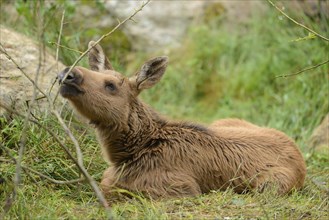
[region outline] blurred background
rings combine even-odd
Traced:
[[[292,74],[308,67],[316,65],[328,59],[328,42],[322,40],[287,19],[266,1],[152,1],[130,21],[100,43],[117,70],[127,75],[131,75],[138,70],[144,61],[154,56],[165,55],[170,56],[170,63],[166,74],[161,83],[154,88],[141,94],[144,100],[162,113],[176,119],[191,119],[206,123],[219,118],[234,117],[243,118],[263,126],[270,126],[283,130],[306,147],[306,143],[315,126],[319,124],[328,112],[328,64],[294,76],[277,78],[277,76]],[[42,44],[46,50],[44,58],[45,68],[55,64],[56,49],[59,63],[56,70],[47,71],[40,79],[40,84],[46,88],[55,77],[58,69],[73,63],[86,48],[89,41],[97,39],[115,27],[118,23],[131,14],[141,5],[142,1],[108,1],[104,0],[92,1],[85,0],[77,1],[55,0],[42,1],[4,0],[1,4],[1,42],[7,50],[15,54],[20,63],[29,70],[38,61],[38,44]],[[319,33],[328,34],[328,1],[316,0],[294,0],[290,1],[275,1],[279,8],[298,21]],[[15,100],[22,100],[22,96],[32,92],[26,91],[32,86],[21,86],[18,92],[12,87],[23,82],[14,77],[19,74],[10,61],[5,56],[1,56],[2,79],[1,88],[2,98],[8,102]],[[59,47],[58,38],[61,28],[61,21],[65,10]],[[79,65],[87,66],[86,58]]]

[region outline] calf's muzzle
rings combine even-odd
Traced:
[[[66,68],[58,74],[58,79],[61,86],[60,88],[60,92],[62,96],[66,97],[70,96],[74,96],[85,93],[83,92],[85,91],[81,88],[81,84],[83,80],[82,76],[76,68],[73,68],[71,72],[68,73],[70,67],[68,67]]]

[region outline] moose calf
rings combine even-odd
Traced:
[[[77,111],[95,126],[104,154],[112,164],[104,173],[101,183],[101,187],[106,196],[110,196],[111,189],[115,187],[126,189],[135,192],[140,192],[153,198],[168,197],[194,196],[214,190],[224,190],[231,186],[235,192],[241,193],[252,190],[261,192],[266,188],[274,189],[280,194],[285,194],[294,188],[299,189],[303,186],[306,170],[303,158],[295,143],[283,133],[273,129],[260,127],[239,119],[226,119],[217,121],[207,127],[198,124],[182,122],[175,122],[166,120],[139,99],[138,95],[142,90],[150,88],[159,82],[165,71],[168,61],[168,57],[157,57],[146,62],[134,76],[127,78],[113,69],[100,46],[91,41],[89,47],[95,46],[89,51],[89,60],[90,70],[82,67],[75,67],[71,72],[67,74],[69,68],[64,69],[59,75],[61,85],[60,92],[62,96],[70,101]]]

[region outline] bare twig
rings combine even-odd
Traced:
[[[57,72],[59,72],[58,64],[59,52],[59,47],[61,47],[60,43],[61,41],[62,32],[64,23],[65,14],[65,10],[63,10],[61,21],[59,34],[58,37],[57,43],[53,42],[49,42],[55,44],[57,46],[56,49],[56,56],[55,58],[56,62]],[[48,91],[49,95],[50,95],[53,88],[57,80],[57,78],[55,78],[50,87]],[[50,100],[49,102],[51,102]]]
[[[56,54],[56,62],[58,62],[59,53],[59,49],[61,38],[63,27],[64,20],[65,16],[65,10],[63,10],[61,21],[60,30],[58,37],[57,43]]]
[[[21,165],[22,169],[27,173],[30,172],[39,176],[51,182],[51,183],[63,185],[66,184],[72,184],[81,182],[85,181],[85,178],[81,178],[70,180],[64,180],[66,181],[61,180],[57,180],[52,178],[37,171],[27,166],[23,165]],[[2,148],[11,159],[9,160],[0,158],[0,162],[12,163],[17,164],[17,161],[14,156],[12,156],[10,152],[4,147],[2,143],[0,143],[0,148]]]
[[[304,25],[298,22],[289,16],[284,12],[270,0],[267,1],[274,7],[282,14],[286,17],[291,21],[297,25],[303,28],[312,33],[318,37],[326,41],[329,41],[329,39],[325,37],[311,29]]]
[[[16,198],[17,193],[18,183],[17,185],[14,178],[14,180],[13,189],[11,193],[7,197],[5,203],[3,207],[3,211],[4,211],[1,216],[0,214],[0,219],[3,219],[4,217],[11,207]],[[1,142],[0,144],[0,148],[2,148],[5,152],[6,150],[7,156],[8,154],[11,158],[13,162],[14,161],[16,165],[16,170],[17,168],[17,160],[10,154],[8,149],[4,148],[4,147]],[[16,177],[17,173],[17,171],[15,174]],[[1,106],[1,102],[0,104]],[[22,117],[24,117],[23,115]]]
[[[72,154],[58,138],[52,131],[45,127],[40,123],[37,121],[33,120],[26,116],[27,120],[28,120],[36,124],[45,130],[56,140],[69,156],[71,160],[75,163],[81,172],[86,178],[94,190],[101,203],[104,207],[108,208],[108,205],[105,199],[94,180],[93,179],[88,173],[82,165],[81,167],[82,161],[82,157],[79,157],[79,161],[78,161],[74,158]],[[7,52],[2,45],[3,49],[1,47],[1,52],[3,52],[16,66],[28,79],[33,85],[35,90],[37,89],[43,94],[47,97],[48,97],[37,85],[35,81],[31,79],[17,63]],[[68,129],[59,115],[55,110],[51,111],[54,113],[61,123],[61,124],[66,131],[66,132],[70,134],[70,138],[71,138],[75,145],[79,147],[77,142],[72,134]],[[0,106],[4,108],[8,111],[16,114],[22,117],[25,117],[20,114],[16,112],[4,105],[0,103]],[[80,154],[78,155],[82,155],[81,150],[77,150]],[[29,110],[27,115],[31,115]],[[53,105],[51,105],[51,109],[53,109]],[[50,104],[52,102],[48,99]],[[23,134],[27,132],[22,132]],[[25,148],[23,148],[22,153],[24,149]],[[20,172],[15,172],[18,173]]]
[[[21,76],[22,75],[18,75],[14,76],[16,75],[12,76],[6,76],[2,75],[1,77],[0,75],[0,80],[2,78],[7,79],[11,79],[20,78]]]
[[[66,125],[61,117],[57,111],[53,110],[53,113],[57,118],[59,122],[64,129],[65,133],[69,136],[76,148],[76,152],[78,159],[79,160],[77,160],[79,164],[83,164],[83,158],[81,150],[78,142],[70,130]]]
[[[81,150],[79,145],[77,141],[62,119],[57,111],[53,109],[52,112],[57,118],[63,128],[74,144],[76,148],[76,152],[78,157],[78,164],[79,168],[85,177],[86,179],[92,187],[97,197],[102,205],[108,210],[109,218],[113,218],[112,217],[111,211],[107,202],[103,194],[100,190],[93,178],[89,175],[85,168],[83,164],[83,158]],[[63,81],[64,81],[68,74],[87,53],[102,40],[110,35],[115,31],[122,25],[133,18],[138,12],[142,10],[144,6],[148,4],[151,1],[149,0],[148,1],[142,4],[139,9],[135,10],[135,12],[120,23],[114,28],[111,31],[104,35],[96,41],[94,45],[93,45],[80,55],[80,56],[71,66],[67,73],[64,77]],[[59,91],[58,90],[53,101],[53,103],[54,103],[59,93]]]
[[[107,209],[109,209],[109,206],[103,194],[100,190],[96,182],[95,181],[89,174],[86,170],[83,164],[83,157],[81,149],[78,142],[70,130],[66,125],[61,117],[57,111],[53,110],[53,113],[57,118],[59,122],[68,136],[69,136],[73,143],[76,148],[77,159],[78,165],[81,171],[85,177],[86,179],[92,187],[97,197],[102,205]]]
[[[329,188],[325,186],[327,185],[323,184],[322,184],[318,181],[312,178],[311,177],[311,182],[319,189],[324,192],[328,195],[329,195]]]
[[[37,86],[35,82],[17,63],[8,53],[3,45],[0,42],[0,52],[4,54],[16,67],[18,69],[19,69],[22,74],[32,83],[34,87],[36,87],[39,92],[46,96],[46,94]]]
[[[75,49],[64,46],[59,44],[60,43],[52,42],[50,40],[49,44],[53,44],[57,46],[58,49],[59,47],[63,48],[80,54],[84,53],[80,51]]]
[[[34,91],[39,90],[43,95],[47,97],[50,107],[51,111],[56,117],[68,136],[69,136],[75,146],[78,157],[79,158],[75,159],[70,151],[66,147],[59,139],[55,133],[48,128],[44,126],[36,120],[32,119],[28,111],[26,119],[27,120],[34,123],[49,133],[52,137],[64,150],[69,156],[76,165],[85,178],[92,187],[98,199],[108,212],[108,216],[110,219],[113,218],[108,204],[98,186],[93,178],[89,174],[85,168],[83,164],[83,156],[78,142],[64,122],[59,113],[55,110],[54,105],[56,99],[58,95],[58,90],[55,97],[52,101],[37,85],[12,58],[0,43],[2,47],[0,51],[3,52],[28,79],[32,83],[34,87]],[[82,53],[80,57],[75,61],[68,72],[69,73],[86,54],[95,46],[101,41],[105,38],[109,36],[120,27],[125,23],[130,20],[150,2],[149,0],[144,3],[128,17],[117,25],[117,26],[97,40],[95,44]],[[16,114],[21,117],[25,117],[17,112],[9,108],[0,102],[0,106],[4,108],[8,111],[12,113]],[[62,21],[63,25],[64,14],[63,12]],[[58,40],[57,46],[59,47],[60,43]],[[58,54],[57,57],[58,60]]]
[[[12,160],[0,158],[0,162],[9,163],[13,162],[12,161]],[[0,149],[2,145],[0,142]]]
[[[35,174],[36,174],[41,177],[46,179],[47,180],[55,184],[61,184],[59,185],[70,184],[79,183],[85,181],[85,178],[84,177],[76,179],[63,181],[64,180],[58,180],[51,178],[48,176],[41,173],[26,166],[22,166],[23,169],[26,170],[27,170]]]
[[[62,148],[67,153],[70,158],[76,165],[85,178],[92,187],[96,195],[100,202],[108,212],[109,214],[109,218],[112,218],[111,211],[108,204],[107,203],[105,198],[99,188],[97,184],[94,180],[89,174],[81,163],[82,156],[80,148],[76,140],[71,132],[67,127],[59,115],[54,109],[53,112],[56,116],[61,124],[64,128],[65,131],[70,137],[74,143],[77,149],[77,151],[80,155],[78,156],[80,161],[80,162],[76,160],[72,154],[65,145],[61,142],[56,134],[48,128],[44,126],[40,123],[37,121],[30,118],[29,117],[29,121],[35,124],[43,129],[49,133],[52,137]],[[8,111],[21,117],[25,117],[23,115],[5,105],[0,102],[0,106]]]
[[[22,128],[21,136],[19,144],[19,150],[18,157],[16,165],[16,169],[14,181],[15,186],[18,187],[21,182],[21,165],[26,144],[27,138],[27,132],[29,120],[30,114],[31,116],[32,107],[34,104],[36,99],[37,93],[37,84],[42,64],[42,51],[43,47],[42,45],[44,41],[43,42],[42,23],[42,19],[38,19],[38,27],[39,47],[39,55],[38,66],[36,72],[34,81],[35,85],[33,88],[33,95],[24,119],[23,130]],[[40,7],[39,3],[37,7]]]
[[[150,1],[151,0],[147,0],[147,1],[142,3],[142,4],[139,8],[135,10],[133,14],[132,14],[121,22],[119,21],[118,25],[114,27],[111,31],[103,35],[96,41],[95,41],[94,45],[93,45],[80,55],[77,59],[71,66],[67,73],[64,77],[62,81],[66,81],[65,80],[68,75],[72,70],[89,51],[102,41],[102,40],[110,35],[123,25],[125,23],[130,20],[147,5]],[[59,92],[58,90],[55,96],[54,101],[57,99]]]
[[[329,60],[327,60],[323,62],[313,66],[309,67],[306,68],[299,71],[295,73],[285,75],[281,75],[274,77],[277,78],[282,78],[294,76],[310,70],[316,69],[317,68],[328,63],[329,63]]]
[[[44,130],[52,136],[52,137],[60,146],[67,154],[72,161],[77,165],[79,164],[73,155],[67,147],[62,143],[58,137],[53,131],[46,127],[42,124],[36,120],[29,118],[29,121],[35,124]],[[11,108],[0,102],[0,107],[4,108],[7,111],[20,117],[23,117],[24,119],[24,115],[16,111]],[[78,167],[79,169],[79,166]]]

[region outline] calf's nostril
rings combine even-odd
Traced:
[[[67,76],[66,80],[70,81],[73,80],[74,80],[74,75],[71,71]]]
[[[74,69],[70,72],[68,72],[70,68],[68,67],[58,74],[58,79],[60,84],[64,83],[75,84],[79,85],[81,83],[82,79],[82,77],[78,71]]]

